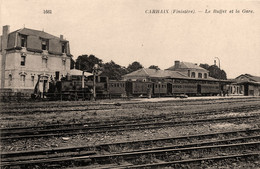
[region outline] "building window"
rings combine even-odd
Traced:
[[[12,75],[11,74],[9,75],[8,84],[10,86],[12,86]]]
[[[62,65],[64,71],[66,68],[66,60],[62,60]]]
[[[207,78],[207,73],[204,73],[204,78]]]
[[[21,66],[25,66],[25,64],[26,56],[21,56]]]
[[[195,78],[195,72],[192,72],[191,75],[192,78]]]
[[[21,35],[21,47],[27,47],[27,37],[25,35]]]
[[[46,58],[42,58],[42,64],[44,68],[47,68],[47,63],[48,59]]]
[[[23,86],[24,88],[25,84],[25,75],[22,75],[20,76],[21,86]]]
[[[190,77],[190,70],[188,70],[188,77]]]
[[[44,39],[42,39],[42,50],[48,50],[48,40]]]
[[[198,73],[198,78],[202,78],[202,73]]]
[[[66,43],[62,43],[62,53],[66,53]]]
[[[34,76],[31,76],[31,86],[34,86]]]

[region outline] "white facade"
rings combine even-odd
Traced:
[[[40,52],[29,51],[26,47],[21,47],[17,48],[15,45],[13,49],[4,49],[3,41],[1,41],[1,47],[0,61],[1,67],[0,71],[1,77],[1,89],[12,89],[13,92],[22,92],[27,91],[31,93],[35,87],[39,76],[40,77],[39,86],[39,91],[47,91],[49,82],[52,79],[58,78],[55,75],[59,75],[59,80],[63,76],[65,76],[70,73],[70,63],[71,55],[68,55],[68,53],[54,54],[50,54],[47,50],[43,50]],[[19,34],[17,37],[19,38]]]

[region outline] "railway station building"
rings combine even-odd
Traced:
[[[0,89],[1,93],[7,91],[14,92],[19,92],[27,94],[33,93],[34,88],[37,82],[39,76],[39,91],[46,91],[48,88],[48,82],[53,79],[59,79],[63,76],[66,76],[70,71],[70,60],[72,56],[70,52],[69,40],[64,39],[63,34],[58,37],[50,34],[43,31],[25,28],[10,32],[10,27],[11,26],[7,25],[3,27],[2,35],[0,37],[0,62],[1,66],[0,79]]]
[[[249,96],[260,96],[260,78],[259,76],[255,76],[248,74],[243,74],[239,76],[232,80],[233,82],[229,87],[229,92],[232,94],[242,95]]]

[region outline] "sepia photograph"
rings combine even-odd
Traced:
[[[0,168],[5,169],[57,169],[61,168],[74,169],[124,169],[180,169],[228,169],[232,168],[255,169],[260,167],[260,0],[81,0],[0,0],[0,155]]]

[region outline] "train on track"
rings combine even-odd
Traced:
[[[219,82],[215,80],[210,81],[201,79],[202,80],[194,79],[166,79],[148,82],[140,81],[128,81],[110,80],[106,77],[102,76],[91,76],[87,77],[79,76],[68,76],[58,80],[54,80],[49,83],[49,88],[47,92],[43,95],[51,100],[88,100],[94,98],[102,99],[107,98],[115,98],[122,97],[120,98],[139,97],[171,97],[178,96],[176,97],[187,96],[208,96],[217,95],[225,90],[225,84]]]

